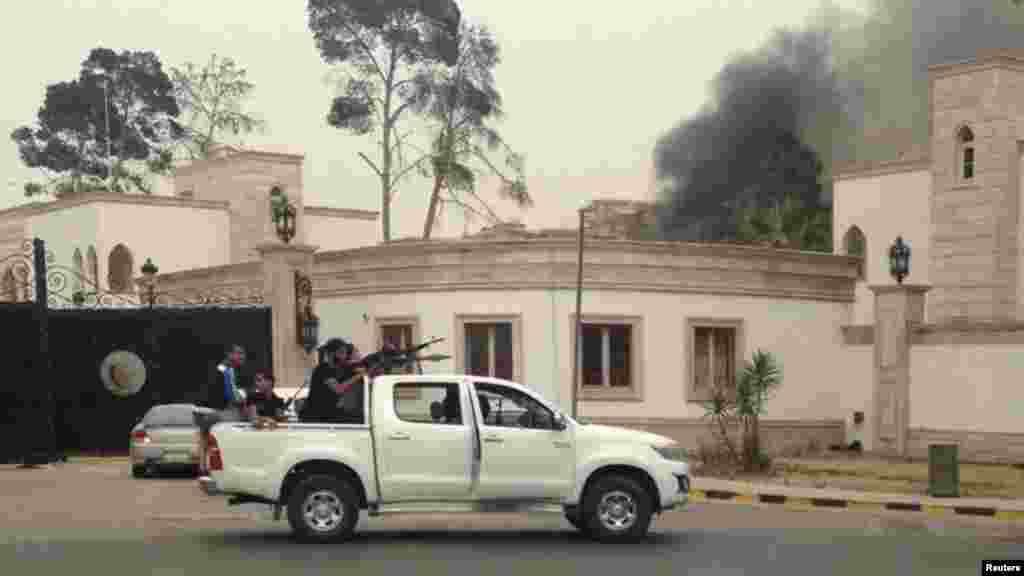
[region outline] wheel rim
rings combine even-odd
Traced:
[[[337,529],[344,519],[344,506],[336,494],[330,491],[322,490],[310,494],[305,500],[303,506],[303,517],[306,524],[309,528],[319,533],[330,532]]]
[[[613,532],[619,532],[627,530],[635,524],[638,514],[636,501],[630,494],[620,491],[606,493],[601,499],[597,508],[598,517],[603,527]]]

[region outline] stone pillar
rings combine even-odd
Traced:
[[[310,365],[310,359],[298,340],[298,332],[296,304],[295,271],[311,275],[316,247],[299,244],[284,244],[279,242],[263,243],[257,247],[261,258],[264,278],[264,301],[271,307],[272,319],[272,343],[273,369],[278,387],[296,388],[302,385],[306,370]]]
[[[930,287],[918,285],[887,285],[869,287],[875,293],[874,367],[870,443],[868,449],[884,454],[904,456],[906,452],[909,417],[910,351],[911,347],[912,325],[924,323],[925,295]]]

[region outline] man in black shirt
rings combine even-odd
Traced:
[[[300,415],[301,422],[362,423],[363,384],[360,380],[360,373],[350,365],[356,358],[355,346],[339,338],[332,338],[321,348],[325,361],[316,367],[311,378],[309,395]]]
[[[270,371],[264,370],[256,373],[254,381],[254,387],[248,399],[249,418],[254,420],[258,417],[277,419],[283,416],[285,408],[285,401],[273,393],[274,378]]]

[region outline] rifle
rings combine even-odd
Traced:
[[[383,349],[370,354],[351,364],[352,368],[363,368],[370,372],[386,372],[396,367],[424,361],[435,361],[445,358],[435,357],[418,358],[417,353],[434,344],[444,341],[444,338],[434,338],[414,347],[399,350],[389,349]]]
[[[434,344],[444,341],[444,338],[435,338],[414,347],[400,350],[390,349],[383,349],[368,355],[349,365],[354,368],[363,368],[369,373],[389,371],[395,367],[405,365],[414,362],[418,365],[424,361],[441,361],[451,357],[443,355],[435,355],[420,357],[415,354]],[[292,397],[285,402],[285,408],[289,407],[305,387],[308,382],[304,382]],[[342,385],[348,385],[363,377],[363,373],[358,373]]]

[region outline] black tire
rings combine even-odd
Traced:
[[[587,533],[594,539],[604,542],[624,542],[635,541],[644,537],[649,529],[653,514],[652,496],[637,482],[628,477],[616,475],[609,475],[598,479],[587,491],[584,497],[582,519],[588,527]],[[605,510],[606,505],[621,504],[620,510]]]
[[[289,497],[287,514],[289,523],[295,536],[302,541],[320,543],[345,541],[352,536],[359,518],[358,498],[354,489],[349,483],[341,479],[325,475],[314,475],[302,480]],[[335,512],[340,512],[340,518],[326,519],[326,525],[318,528],[307,521],[305,510],[308,500],[318,494],[339,507]]]
[[[139,465],[132,465],[132,476],[135,478],[144,478],[146,475],[146,467]]]

